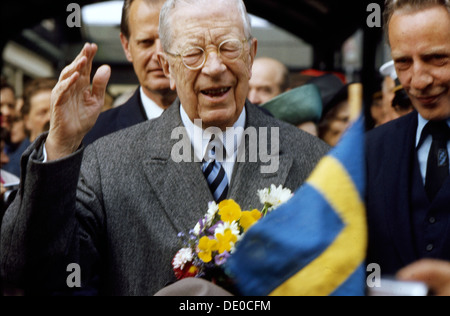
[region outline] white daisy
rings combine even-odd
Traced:
[[[262,204],[270,204],[269,211],[271,211],[287,201],[293,196],[292,192],[288,189],[281,186],[277,187],[273,184],[272,184],[270,188],[266,188],[262,190],[259,190],[258,193],[260,200]]]
[[[230,229],[232,234],[236,236],[238,239],[239,240],[240,235],[240,231],[238,223],[235,221],[234,221],[231,223],[224,222],[226,223],[220,223],[215,230],[215,235],[216,237],[219,233],[220,234],[224,235],[226,230],[229,229]]]
[[[189,248],[183,248],[179,250],[179,251],[176,255],[173,261],[173,266],[175,269],[179,269],[183,270],[185,265],[193,260],[193,254],[191,249]]]
[[[206,216],[206,226],[211,226],[214,219],[219,209],[218,205],[213,201],[208,203],[208,210]]]

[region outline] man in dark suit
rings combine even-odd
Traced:
[[[450,146],[450,2],[446,0],[423,0],[419,1],[400,0],[387,2],[386,11],[387,32],[398,77],[417,111],[381,126],[369,133],[367,139],[367,180],[368,188],[367,205],[369,232],[368,263],[378,263],[384,275],[393,275],[400,269],[422,258],[429,258],[450,260],[450,184],[448,154]]]
[[[26,151],[23,162],[26,166],[18,195],[6,214],[2,225],[1,246],[1,272],[6,281],[24,287],[28,293],[43,293],[67,289],[68,268],[71,263],[77,263],[81,269],[82,287],[89,283],[93,277],[99,276],[100,294],[123,295],[152,295],[173,279],[171,262],[178,249],[177,234],[192,229],[204,213],[209,201],[232,198],[245,209],[261,207],[256,191],[274,184],[295,190],[300,186],[329,147],[317,138],[266,115],[246,100],[252,64],[257,51],[257,40],[251,36],[251,25],[242,0],[197,0],[191,1],[167,0],[161,11],[160,32],[164,53],[159,55],[161,64],[179,98],[158,119],[133,126],[102,138],[85,149],[80,145],[87,131],[93,126],[101,108],[111,69],[107,66],[100,67],[90,83],[92,61],[97,49],[96,45],[87,43],[75,61],[63,70],[53,96],[51,130]],[[207,158],[210,135],[214,129],[214,142],[222,141],[227,160],[217,162],[221,186],[212,188],[201,168],[212,161]],[[228,135],[230,127],[255,133],[242,134]],[[269,156],[274,163],[269,165],[261,154],[272,148]],[[255,148],[259,152],[257,162],[251,161]],[[204,137],[199,141],[195,138],[196,130]],[[267,131],[267,143],[262,136]]]
[[[159,63],[157,55],[161,50],[158,32],[159,20],[159,13],[165,0],[126,0],[123,5],[120,38],[126,57],[132,64],[140,85],[130,99],[122,105],[101,113],[95,125],[85,137],[82,142],[86,146],[99,138],[114,132],[151,119],[157,118],[172,104],[176,97],[176,93],[169,88],[169,81],[165,76]]]

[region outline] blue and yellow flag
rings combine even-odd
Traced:
[[[294,195],[290,200],[268,215],[250,229],[227,262],[227,271],[235,280],[238,288],[243,295],[262,296],[270,295],[277,296],[361,296],[365,294],[365,269],[364,265],[367,245],[367,228],[364,201],[365,180],[364,163],[364,121],[360,117],[350,128],[336,147],[320,161],[306,182]]]

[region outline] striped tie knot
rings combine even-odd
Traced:
[[[220,139],[216,139],[214,134],[213,134],[207,146],[206,153],[204,158],[204,162],[205,161],[215,160],[221,163],[225,162],[226,156],[226,149]]]
[[[228,191],[228,179],[225,170],[220,162],[220,161],[224,161],[225,153],[225,149],[223,145],[219,141],[215,141],[213,137],[209,143],[207,149],[206,153],[205,158],[202,165],[202,170],[207,181],[210,189],[213,195],[216,202],[219,203],[227,197]]]

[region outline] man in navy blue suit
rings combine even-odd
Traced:
[[[176,93],[169,88],[169,79],[164,74],[157,57],[157,53],[162,51],[158,33],[160,10],[165,1],[161,0],[125,0],[123,7],[120,38],[126,57],[132,64],[140,86],[129,100],[119,107],[101,113],[95,125],[83,140],[84,145],[88,145],[101,137],[127,127],[158,117],[172,104],[176,97]]]
[[[448,155],[450,148],[450,0],[388,0],[386,4],[385,21],[395,67],[400,81],[411,100],[416,111],[399,119],[381,126],[368,133],[367,138],[367,210],[369,229],[368,263],[379,263],[383,275],[393,275],[402,268],[423,258],[450,260],[450,184]]]

